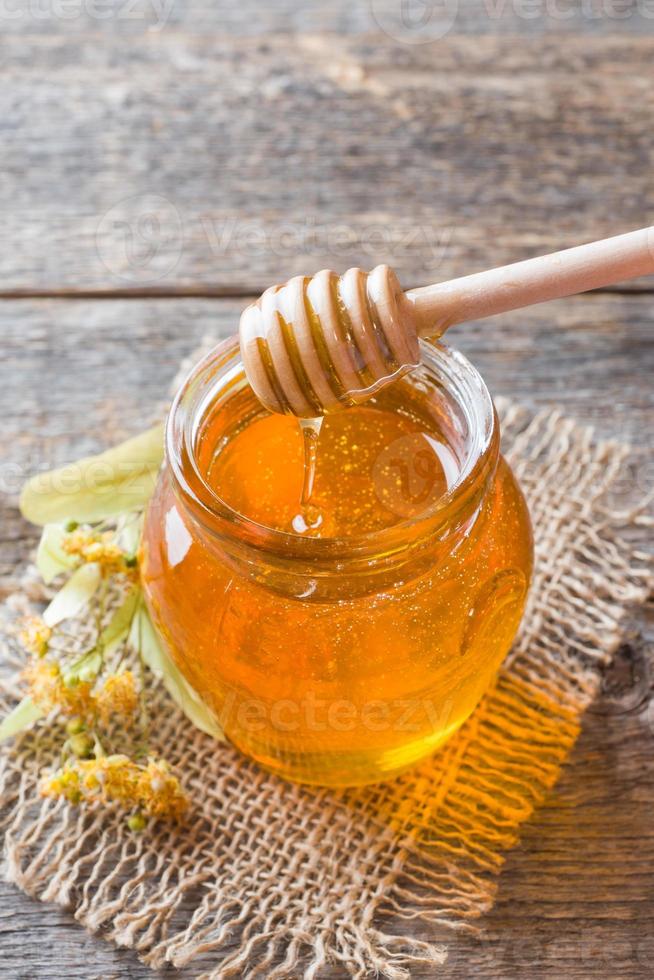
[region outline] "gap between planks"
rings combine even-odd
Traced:
[[[127,289],[113,288],[84,290],[80,289],[42,290],[36,289],[0,290],[0,301],[47,299],[74,300],[110,300],[180,299],[249,299],[254,296],[260,296],[270,284],[266,286],[247,286],[237,285],[233,287],[178,286],[167,288],[160,287]],[[650,286],[611,286],[589,291],[577,295],[624,295],[629,296],[654,294],[654,283]],[[411,283],[405,289],[415,288]]]

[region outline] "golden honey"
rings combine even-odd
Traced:
[[[528,513],[519,487],[499,452],[499,425],[483,380],[463,357],[443,346],[423,345],[421,366],[365,403],[323,419],[318,432],[288,416],[267,414],[246,383],[236,344],[230,340],[194,369],[172,408],[167,431],[167,461],[146,518],[143,555],[144,583],[154,620],[182,672],[214,712],[230,741],[265,767],[293,780],[330,785],[362,784],[387,778],[432,752],[464,722],[490,684],[516,633],[531,573],[532,545]]]

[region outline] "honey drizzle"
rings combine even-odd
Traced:
[[[298,419],[302,435],[304,456],[303,463],[303,483],[300,501],[300,512],[294,519],[292,523],[294,530],[298,533],[317,530],[322,523],[322,515],[313,498],[313,494],[316,471],[318,442],[323,420],[323,416],[310,419]]]

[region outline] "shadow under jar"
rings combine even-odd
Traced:
[[[319,440],[316,489],[332,506],[318,536],[295,533],[288,519],[301,494],[303,454],[297,419],[268,415],[248,388],[235,339],[220,346],[194,368],[174,402],[167,425],[165,465],[146,516],[142,560],[145,591],[153,619],[180,670],[212,710],[231,742],[266,768],[292,780],[334,786],[363,784],[391,777],[434,751],[466,720],[491,682],[514,637],[524,607],[532,566],[532,531],[524,498],[499,449],[499,425],[488,390],[468,360],[446,346],[423,344],[421,366],[362,405],[326,418]],[[347,442],[344,426],[357,426],[358,441],[374,448],[358,453],[359,469],[345,463],[335,472],[334,453]],[[368,508],[360,506],[362,486],[375,498]],[[260,456],[272,438],[272,449],[263,471]],[[321,455],[333,465],[321,475]]]

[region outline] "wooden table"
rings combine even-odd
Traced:
[[[165,392],[178,362],[206,333],[231,334],[246,298],[297,272],[390,262],[408,287],[652,223],[654,21],[645,4],[626,12],[608,0],[582,12],[565,4],[495,4],[446,0],[435,20],[414,9],[402,27],[399,0],[334,0],[147,3],[80,4],[25,3],[3,6],[0,75],[0,199],[4,236],[0,265],[0,592],[7,592],[36,537],[15,509],[22,477],[98,449],[138,429]],[[486,943],[457,942],[442,976],[466,980],[650,976],[654,959],[654,703],[650,672],[654,614],[640,615],[606,679],[604,696],[589,713],[571,763],[545,807],[525,826],[522,845],[509,855]],[[556,404],[603,435],[634,442],[635,452],[624,478],[644,493],[654,478],[654,281],[648,280],[458,329],[456,341],[481,369],[492,389],[536,406]],[[1,976],[13,980],[151,977],[134,955],[85,936],[67,913],[33,903],[8,886],[0,886]]]

